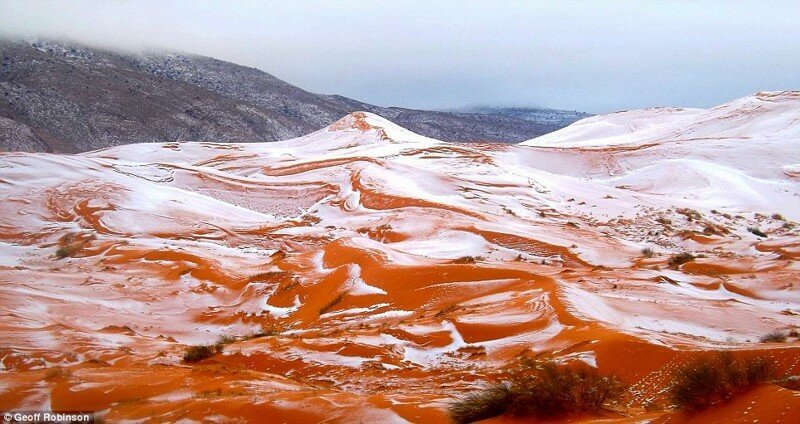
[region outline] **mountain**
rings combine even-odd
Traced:
[[[156,52],[138,54],[113,52],[58,42],[0,40],[0,148],[14,151],[81,152],[129,143],[177,141],[182,140],[226,142],[275,141],[303,135],[329,124],[351,112],[360,110],[378,114],[421,134],[449,141],[490,141],[517,142],[557,129],[558,125],[491,113],[455,113],[379,107],[340,96],[309,93],[259,70],[197,55]]]
[[[800,172],[800,92],[760,93],[707,110],[651,109],[592,116],[554,133],[519,144],[451,143],[420,135],[371,112],[354,112],[308,135],[271,143],[175,142],[131,144],[79,154],[0,153],[0,363],[0,410],[95,410],[103,422],[212,420],[223,422],[390,422],[447,423],[452,405],[482,398],[468,395],[552,361],[615,376],[624,389],[612,409],[570,415],[573,422],[779,422],[800,414],[797,392],[800,298]],[[762,360],[777,376],[691,416],[675,408],[670,394],[683,369],[710,361],[723,351],[729,360]],[[499,417],[495,422],[519,422],[521,417]],[[504,412],[495,407],[484,418]]]
[[[454,112],[461,112],[481,114],[500,115],[533,122],[547,127],[551,132],[567,126],[576,121],[592,116],[591,114],[583,112],[562,110],[543,108],[519,107],[500,107],[480,106],[454,110]]]

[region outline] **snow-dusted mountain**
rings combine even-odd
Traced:
[[[341,96],[310,93],[259,70],[197,55],[156,52],[137,54],[116,53],[82,46],[52,42],[24,42],[0,40],[0,150],[77,152],[130,143],[176,141],[252,142],[281,140],[307,134],[329,124],[347,113],[361,110],[375,113],[422,134],[449,141],[490,141],[517,142],[560,128],[569,122],[554,125],[550,120],[525,119],[492,113],[454,113],[375,106]]]
[[[483,106],[479,107],[472,107],[455,110],[454,111],[485,114],[502,115],[529,121],[549,126],[554,131],[564,127],[578,120],[586,118],[593,115],[584,112],[563,110],[544,108],[522,107],[500,107]]]

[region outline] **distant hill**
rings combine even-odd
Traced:
[[[592,116],[592,114],[576,111],[571,111],[543,108],[521,107],[496,107],[485,106],[481,107],[473,107],[456,110],[455,112],[500,115],[533,122],[539,125],[551,127],[550,132],[567,126],[576,121]]]
[[[324,127],[352,111],[368,111],[379,115],[421,134],[447,141],[484,141],[519,142],[553,131],[571,123],[573,113],[551,111],[540,116],[516,116],[503,111],[447,112],[379,107],[337,95],[322,95],[305,91],[260,70],[198,55],[157,52],[137,54],[113,52],[60,42],[38,41],[0,40],[0,149],[13,151],[78,152],[131,143],[177,141],[257,142],[282,140],[303,135]]]

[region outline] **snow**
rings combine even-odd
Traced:
[[[694,139],[777,137],[795,138],[800,136],[800,130],[796,124],[799,115],[800,92],[762,92],[709,109],[657,108],[627,111],[590,117],[579,121],[563,129],[521,143],[521,145],[535,147],[584,148],[605,148],[613,146],[636,145]]]
[[[348,284],[350,288],[348,294],[357,296],[360,295],[371,295],[376,294],[383,295],[387,295],[388,293],[380,288],[369,285],[362,280],[360,276],[361,269],[358,264],[351,264],[348,273]]]
[[[21,265],[24,257],[34,253],[36,249],[29,246],[21,246],[0,241],[0,267],[15,267]]]
[[[440,331],[447,331],[450,333],[451,341],[448,345],[442,347],[425,349],[418,347],[412,343],[387,334],[381,334],[385,344],[401,347],[403,351],[403,360],[419,365],[427,367],[433,367],[441,363],[444,356],[449,353],[452,353],[461,348],[467,346],[465,341],[452,322],[448,321],[442,321]]]
[[[482,237],[473,233],[462,231],[443,230],[436,233],[429,238],[404,241],[389,244],[393,248],[409,254],[441,259],[456,259],[469,256],[476,257],[484,255],[489,251],[491,244]]]
[[[563,303],[569,315],[666,345],[680,338],[710,342],[752,339],[795,318],[782,312],[798,310],[797,290],[775,283],[791,278],[798,267],[787,258],[799,238],[783,226],[800,218],[800,134],[797,130],[800,99],[792,93],[762,93],[707,110],[658,108],[590,117],[556,133],[514,146],[485,146],[450,144],[422,137],[370,113],[357,113],[308,136],[273,143],[251,144],[185,143],[174,145],[132,145],[75,156],[3,154],[0,228],[10,235],[0,243],[0,271],[17,279],[1,286],[5,309],[18,315],[13,325],[28,332],[66,320],[65,303],[74,303],[89,311],[73,324],[93,330],[124,319],[138,322],[137,334],[171,336],[183,343],[212,341],[219,334],[242,334],[254,325],[220,320],[219,313],[249,322],[260,317],[321,332],[346,328],[348,338],[395,346],[385,357],[355,358],[331,352],[309,354],[305,348],[293,347],[289,354],[321,363],[358,367],[368,360],[402,359],[429,368],[450,360],[467,344],[455,325],[527,328],[475,344],[490,356],[527,345],[549,350],[553,339],[577,326],[565,323],[557,302]],[[737,282],[744,291],[711,283],[743,276],[696,276],[664,268],[668,255],[684,251],[704,254],[724,265],[739,265],[755,274],[779,269],[757,284]],[[325,313],[320,321],[298,313],[315,286],[336,271],[348,274],[332,289],[348,294],[348,309]],[[52,257],[59,237],[77,230],[95,236],[86,255],[60,260],[63,274],[55,273]],[[418,344],[376,330],[368,338],[355,324],[395,326],[414,335],[451,337],[443,348]],[[255,274],[290,271],[301,283],[278,304],[275,282],[250,280]],[[722,225],[732,233],[703,242],[687,239],[679,231],[701,233],[706,223]],[[51,349],[63,348],[60,339],[45,329],[24,346]],[[770,232],[769,246],[746,231],[752,225]],[[703,218],[691,223],[675,209],[694,208]],[[46,277],[23,277],[9,269],[21,266]],[[380,280],[380,272],[405,272],[411,277]],[[673,233],[654,220],[663,215],[674,221]],[[640,252],[644,245],[663,255],[644,260]],[[463,257],[484,258],[476,264],[448,265]],[[102,292],[81,273],[102,276]],[[458,306],[452,316],[436,314],[450,305]],[[594,356],[582,353],[575,358],[594,365]],[[657,283],[659,275],[673,278],[678,284]],[[24,246],[28,233],[41,237]],[[122,337],[112,337],[107,345],[121,344]],[[270,258],[279,249],[287,259]],[[324,259],[341,265],[326,269]],[[535,332],[525,325],[537,319]]]
[[[298,296],[296,296],[292,307],[277,307],[269,304],[267,298],[264,302],[262,309],[267,312],[274,317],[278,318],[282,318],[287,316],[298,309],[302,304]]]
[[[701,113],[702,109],[664,108],[654,108],[650,109],[627,111],[589,117],[576,122],[563,129],[520,143],[522,145],[536,147],[553,147],[566,148],[589,147],[606,147],[623,145],[635,143],[643,139],[655,138],[660,134],[668,132],[671,128],[687,122]]]

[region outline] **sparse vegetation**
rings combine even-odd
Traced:
[[[56,259],[61,259],[72,256],[81,250],[83,244],[79,242],[75,242],[61,246],[56,250],[55,255]]]
[[[212,357],[214,354],[222,351],[222,345],[217,344],[215,345],[202,345],[190,346],[186,351],[182,359],[186,362],[198,362]]]
[[[697,211],[693,209],[687,208],[677,208],[676,212],[685,216],[688,221],[700,220],[702,219],[702,215]]]
[[[785,342],[787,338],[785,334],[779,331],[773,331],[766,334],[760,338],[760,342],[764,343],[781,342],[779,343]]]
[[[646,258],[651,258],[655,256],[655,252],[650,248],[643,248],[641,251],[642,255]]]
[[[672,224],[672,223],[671,219],[662,216],[656,219],[656,222],[661,223],[661,224],[666,226]]]
[[[272,329],[266,330],[262,329],[262,330],[248,334],[242,337],[242,340],[247,340],[265,337],[269,337],[274,336],[281,334],[281,332],[276,329]]]
[[[771,218],[774,220],[778,220],[783,221],[784,219],[784,217],[780,214],[776,213],[771,216]]]
[[[507,412],[513,402],[514,396],[511,389],[505,384],[499,384],[480,391],[473,392],[468,394],[452,405],[449,409],[449,414],[453,422],[460,424],[464,424],[482,420],[501,415]]]
[[[68,257],[72,257],[83,249],[89,241],[94,239],[96,237],[92,234],[77,232],[71,232],[62,236],[58,241],[58,247],[55,253],[55,258],[60,259]]]
[[[235,337],[228,335],[221,335],[218,339],[216,344],[214,345],[217,346],[221,346],[235,342],[237,340]]]
[[[721,235],[728,234],[729,230],[725,227],[708,222],[706,222],[704,226],[703,233],[706,235]]]
[[[755,227],[749,227],[748,230],[751,233],[759,237],[767,237],[767,234],[766,234],[762,231],[759,229]]]
[[[72,375],[70,371],[59,366],[50,369],[45,373],[44,380],[47,381],[54,381],[68,378]]]
[[[553,362],[529,363],[518,370],[507,381],[467,395],[451,405],[449,411],[451,419],[457,423],[468,423],[508,413],[516,416],[545,417],[553,417],[572,412],[587,412],[599,410],[608,402],[618,399],[624,388],[614,376],[601,376],[597,370],[583,363],[565,364],[557,364]]]
[[[744,391],[761,382],[771,380],[774,376],[773,366],[762,358],[736,359],[729,353],[722,353],[711,359],[705,358],[695,360],[677,369],[673,375],[674,382],[670,389],[670,395],[673,403],[681,409],[694,410],[699,410],[728,399]]]
[[[677,254],[670,257],[668,261],[668,265],[672,267],[676,267],[688,262],[692,261],[697,257],[689,253],[684,252],[684,253]]]
[[[339,303],[345,298],[346,294],[347,293],[340,293],[333,299],[329,302],[322,306],[319,311],[319,315],[322,315],[326,313]]]
[[[460,264],[470,264],[478,262],[476,261],[481,261],[485,259],[484,257],[480,256],[463,256],[465,257],[460,257],[454,260],[453,263]]]
[[[184,361],[189,363],[194,362],[198,362],[212,357],[214,354],[223,352],[226,345],[239,341],[249,340],[251,339],[276,335],[280,333],[272,330],[263,330],[258,332],[253,333],[243,336],[220,335],[215,344],[209,345],[197,345],[188,347],[183,357]]]
[[[434,316],[437,317],[441,317],[446,316],[458,310],[459,306],[458,305],[454,303],[455,304],[451,304],[437,312]]]

